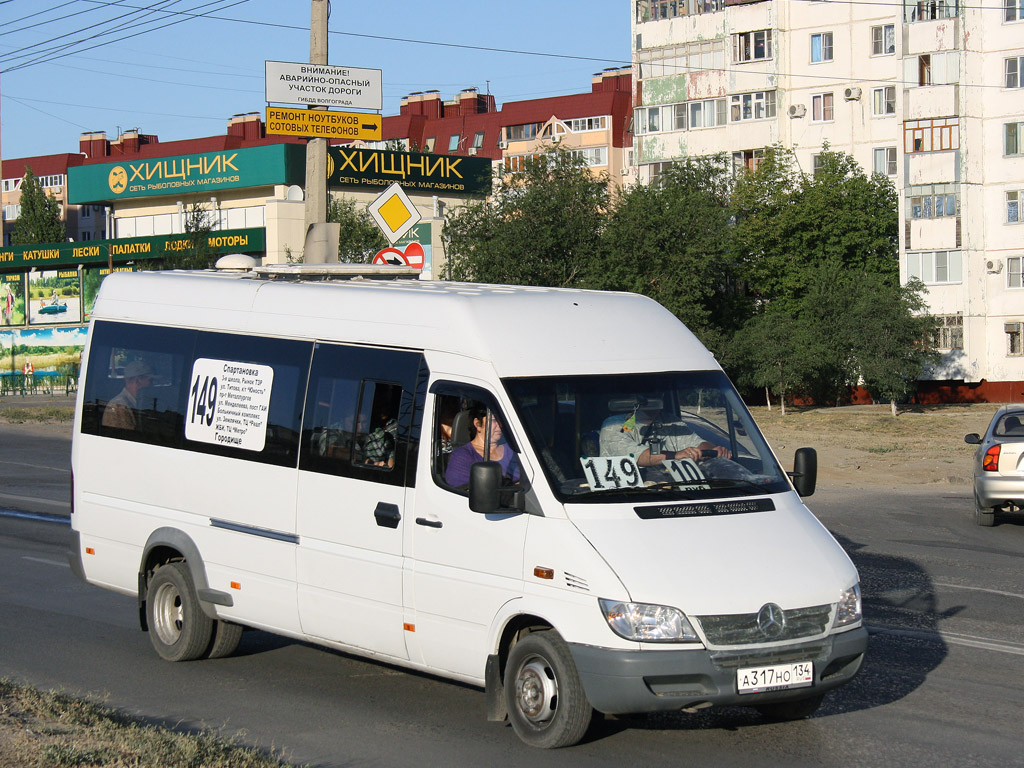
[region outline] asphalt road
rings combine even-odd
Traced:
[[[751,710],[735,708],[684,714],[598,720],[581,746],[555,752],[536,751],[520,743],[509,727],[484,721],[484,696],[479,690],[254,631],[246,633],[236,657],[174,665],[160,661],[137,626],[135,600],[82,584],[71,575],[64,556],[67,528],[65,524],[0,515],[0,676],[89,696],[144,718],[182,728],[209,727],[248,743],[281,750],[292,761],[320,766],[503,765],[615,766],[652,764],[718,766],[1024,766],[1020,744],[1024,710],[1024,518],[986,530],[973,524],[967,487],[921,486],[911,489],[820,490],[808,503],[848,550],[860,569],[871,641],[863,672],[851,685],[831,693],[815,717],[798,723],[766,724]],[[66,466],[66,457],[47,454],[61,444],[41,442],[21,450],[23,463],[45,473]],[[0,470],[5,494],[12,463],[0,430]],[[20,486],[0,503],[31,492]]]

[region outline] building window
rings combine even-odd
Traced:
[[[910,219],[931,219],[958,215],[958,195],[957,184],[938,184],[936,185],[919,185],[907,187],[907,212]]]
[[[734,122],[772,118],[776,117],[776,95],[774,90],[747,94],[740,94],[731,96],[731,111],[730,120]]]
[[[1021,356],[1024,352],[1024,347],[1022,347],[1022,326],[1024,323],[1018,322],[1008,322],[1004,324],[1004,328],[1007,338],[1007,356]]]
[[[935,316],[937,326],[933,335],[933,343],[936,348],[946,350],[963,349],[963,315],[959,313],[952,315],[941,315]]]
[[[833,60],[833,32],[812,34],[811,39],[811,63],[821,63]]]
[[[691,129],[712,127],[726,124],[726,100],[723,98],[689,102],[689,124]]]
[[[733,60],[737,63],[772,59],[772,30],[761,30],[749,32],[733,34]]]
[[[896,89],[894,85],[873,89],[873,115],[880,116],[894,115],[896,112]]]
[[[1006,88],[1024,88],[1024,57],[1011,57],[1004,60],[1004,84]]]
[[[959,122],[957,118],[940,118],[938,119],[912,120],[904,122],[904,152],[909,153],[945,151],[959,149]]]
[[[725,6],[725,0],[639,0],[636,5],[638,22],[656,21],[683,16],[708,13],[723,10]]]
[[[820,154],[813,154],[811,159],[812,161],[812,175],[816,176],[820,173],[823,168],[823,156]]]
[[[873,172],[888,176],[896,176],[897,172],[897,147],[886,147],[873,149]]]
[[[436,137],[429,137],[425,139],[423,151],[427,153],[432,153],[435,145]]]
[[[92,208],[88,205],[82,205],[79,210],[79,214],[80,218],[87,218],[91,217],[92,213]]]
[[[458,148],[460,141],[460,134],[454,134],[449,137],[448,152],[455,152]]]
[[[885,25],[875,26],[871,27],[871,36],[872,56],[887,55],[895,54],[895,37],[893,24],[887,24]]]
[[[84,241],[88,241],[92,239],[92,233],[89,231],[80,231],[80,240]]]
[[[1010,22],[1024,20],[1024,0],[1004,0],[1004,21]]]
[[[918,86],[925,86],[932,85],[932,80],[931,57],[929,53],[918,57]]]
[[[483,147],[484,139],[484,131],[474,133],[473,148],[480,150]]]
[[[725,67],[725,40],[720,39],[701,41],[662,47],[637,50],[637,79],[642,79],[682,74],[688,71],[698,71],[712,69],[721,69]]]
[[[511,141],[518,141],[534,139],[543,125],[540,123],[531,123],[527,124],[506,126],[505,129],[506,140]]]
[[[569,119],[565,121],[568,128],[571,132],[576,133],[600,130],[604,130],[607,125],[607,116],[594,117]]]
[[[602,147],[595,147],[569,150],[573,157],[582,159],[584,163],[587,167],[593,167],[606,166],[608,163],[608,147],[600,146]]]
[[[907,272],[909,277],[916,278],[927,284],[941,284],[960,283],[962,278],[961,265],[961,255],[959,251],[938,251],[936,252],[927,252],[907,253]]]
[[[1022,277],[1022,267],[1024,267],[1024,257],[1008,257],[1006,261],[1007,267],[1007,288],[1024,288],[1024,277]]]
[[[766,150],[762,149],[758,149],[739,151],[733,153],[733,171],[734,175],[738,174],[741,170],[751,171],[755,171],[763,158]]]
[[[939,19],[952,18],[957,16],[958,6],[957,0],[904,0],[904,22],[911,22],[927,21]],[[1012,2],[1015,0],[1004,0],[1004,2]]]
[[[812,121],[821,122],[833,121],[833,94],[830,93],[812,95]]]
[[[3,206],[3,217],[5,221],[13,221],[19,218],[21,206],[20,204],[7,204]]]
[[[1024,196],[1024,191],[1018,190],[1006,191],[1006,219],[1007,223],[1021,223],[1023,219],[1021,217],[1020,204]]]
[[[11,192],[19,189],[24,178],[18,178],[14,179],[4,179],[2,182],[2,192]]]
[[[1024,122],[1004,123],[1004,156],[1012,156],[1024,154],[1024,149],[1022,149],[1022,143],[1021,139],[1024,134]]]

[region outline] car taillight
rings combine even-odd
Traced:
[[[997,444],[989,448],[986,452],[983,458],[983,471],[998,471],[1000,450],[1001,446]]]

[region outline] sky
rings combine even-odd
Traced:
[[[0,0],[0,149],[3,160],[78,151],[81,132],[104,131],[111,140],[130,128],[169,141],[224,134],[231,115],[265,111],[265,61],[308,62],[311,0]],[[467,87],[494,94],[499,107],[505,102],[588,92],[594,72],[630,64],[630,0],[519,0],[513,4],[493,0],[410,2],[385,0],[363,3],[331,1],[328,64],[382,70],[383,116],[398,114],[401,97],[417,91],[436,90],[448,100]]]

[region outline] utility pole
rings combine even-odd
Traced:
[[[323,263],[328,260],[323,241],[323,231],[327,216],[327,152],[328,140],[324,138],[312,138],[307,141],[305,199],[305,244],[303,262]],[[311,0],[310,53],[310,65],[326,65],[328,61],[328,28],[329,0]],[[327,110],[322,106],[309,106],[310,110]],[[333,248],[336,255],[337,242]]]

